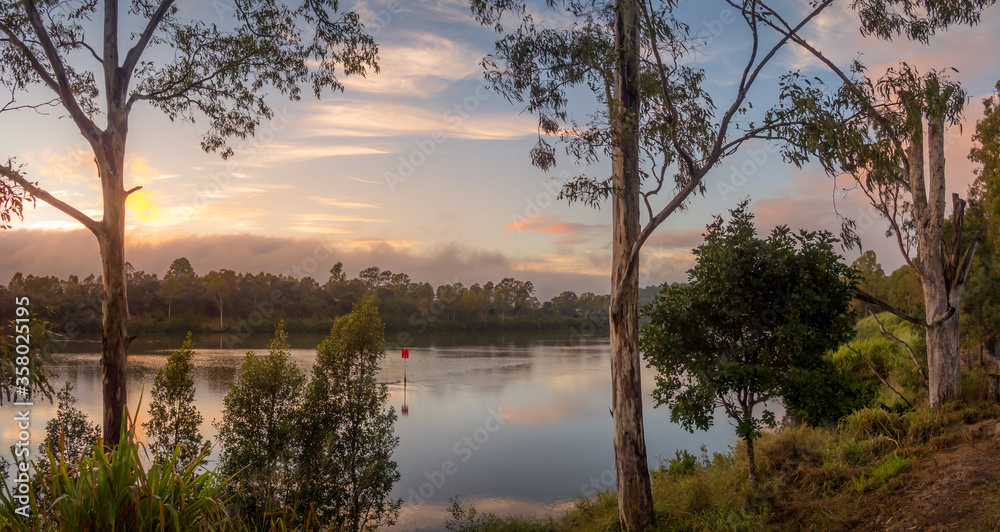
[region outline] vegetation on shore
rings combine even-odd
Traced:
[[[878,511],[889,496],[917,489],[912,477],[925,468],[933,468],[936,460],[945,453],[980,447],[984,453],[1000,454],[1000,405],[984,402],[983,374],[979,371],[966,374],[963,397],[934,410],[924,407],[902,413],[873,408],[859,410],[843,418],[838,425],[829,427],[787,426],[775,432],[765,433],[755,441],[759,488],[749,486],[743,442],[729,454],[695,456],[684,450],[652,472],[652,481],[657,523],[653,530],[840,530],[857,527],[880,528],[876,519],[886,517]],[[455,532],[594,531],[620,531],[616,494],[607,490],[590,499],[582,499],[565,515],[547,518],[502,517],[478,513],[470,506],[454,505],[448,529]],[[986,498],[972,501],[983,507],[965,518],[971,530],[995,530],[1000,523],[1000,481],[981,487]],[[894,508],[898,521],[907,517],[904,512]],[[953,494],[963,498],[970,496],[967,492]],[[923,522],[925,527],[940,523]],[[947,471],[935,471],[944,477]]]

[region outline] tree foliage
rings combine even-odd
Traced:
[[[180,349],[172,353],[167,359],[165,366],[159,369],[154,379],[149,408],[149,420],[143,424],[156,460],[164,462],[179,445],[180,449],[177,464],[182,468],[194,461],[210,443],[204,442],[199,429],[203,417],[194,404],[195,392],[193,373],[194,369],[192,336],[190,331]]]
[[[290,357],[288,340],[282,324],[278,324],[266,355],[260,356],[248,352],[241,367],[239,376],[224,399],[222,417],[216,424],[221,450],[219,472],[226,477],[235,476],[230,486],[239,492],[233,501],[239,512],[260,525],[266,522],[264,514],[280,510],[288,503],[295,486],[294,467],[296,420],[302,400],[305,383],[305,375]]]
[[[401,477],[391,456],[400,441],[393,431],[396,414],[387,404],[389,395],[386,385],[376,382],[385,346],[382,322],[370,296],[355,305],[352,312],[337,319],[330,335],[317,348],[317,355],[302,410],[299,500],[313,504],[320,519],[335,528],[354,532],[375,530],[381,526],[394,524],[402,500],[386,500],[393,486]]]
[[[982,241],[970,273],[968,293],[963,301],[963,321],[970,345],[978,345],[981,349],[988,349],[996,359],[996,364],[1000,367],[1000,287],[997,283],[998,272],[997,263],[1000,258],[997,254],[998,237],[1000,233],[1000,161],[1000,81],[996,86],[996,93],[984,100],[984,117],[977,122],[969,158],[979,164],[972,188],[967,223],[971,227],[981,230]]]
[[[707,229],[704,243],[693,251],[697,262],[689,272],[689,285],[665,286],[654,302],[643,309],[650,321],[644,328],[640,342],[647,362],[658,371],[653,396],[659,405],[669,405],[672,419],[688,430],[706,429],[712,425],[716,409],[721,407],[734,424],[738,436],[748,442],[752,484],[756,482],[751,445],[765,425],[774,426],[775,420],[772,410],[755,411],[756,406],[784,395],[812,371],[826,372],[824,353],[849,338],[854,324],[850,307],[854,273],[841,262],[833,247],[836,241],[828,232],[801,232],[795,235],[785,226],[776,227],[765,240],[757,237],[746,200],[733,210],[728,224],[719,216]]]

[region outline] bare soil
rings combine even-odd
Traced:
[[[864,498],[855,509],[853,530],[918,531],[1000,531],[1000,421],[990,420],[980,424],[963,427],[963,440],[953,446],[926,457],[914,459],[907,471],[903,473],[889,486]]]

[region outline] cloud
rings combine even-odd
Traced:
[[[428,107],[381,101],[373,102],[340,100],[323,103],[314,103],[307,116],[297,130],[301,137],[368,137],[429,136],[434,132],[441,132],[447,137],[469,139],[513,139],[537,134],[537,121],[531,117],[506,113],[488,113],[481,107],[482,102],[473,91],[464,98],[459,98],[449,107],[433,110]],[[483,88],[479,88],[480,96],[492,94]]]
[[[426,98],[440,93],[455,81],[477,78],[481,70],[479,63],[484,53],[464,43],[459,43],[442,36],[429,33],[408,33],[402,44],[384,44],[379,47],[379,73],[365,78],[354,76],[345,78],[343,82],[347,90],[393,96]]]
[[[504,230],[512,231],[562,235],[555,243],[560,244],[575,244],[585,242],[593,235],[605,235],[610,228],[606,225],[598,225],[564,222],[560,222],[561,217],[557,216],[543,217],[522,218],[507,225]]]
[[[349,201],[337,200],[329,198],[314,196],[310,196],[308,199],[325,205],[347,209],[359,209],[376,208],[381,206],[381,204],[370,203],[359,201]]]
[[[701,244],[703,240],[704,228],[697,228],[693,229],[673,229],[659,230],[652,235],[646,242],[644,249],[666,248],[669,249],[691,249]]]
[[[374,155],[390,153],[384,149],[367,146],[355,145],[341,145],[337,144],[308,146],[273,143],[260,148],[250,160],[240,162],[249,166],[259,166],[264,167],[282,164],[289,164],[331,157]]]

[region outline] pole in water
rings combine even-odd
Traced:
[[[406,374],[406,362],[409,357],[409,351],[407,348],[403,348],[402,351],[402,357],[404,361],[404,386],[406,382],[407,381]]]
[[[406,404],[406,386],[407,382],[406,371],[407,360],[409,357],[409,350],[403,347],[402,352],[402,357],[404,361],[404,393],[403,404],[401,412],[404,416],[408,414],[408,408]]]

